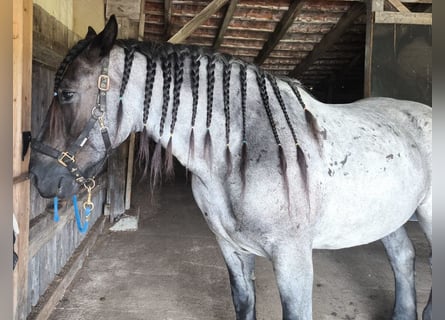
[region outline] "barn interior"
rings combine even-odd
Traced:
[[[297,78],[315,98],[327,103],[348,103],[365,97],[382,96],[413,100],[431,105],[432,71],[432,0],[202,0],[197,1],[177,0],[19,0],[14,2],[14,137],[13,174],[14,212],[20,229],[15,246],[19,259],[13,274],[14,287],[13,298],[14,319],[231,319],[235,314],[231,302],[229,280],[221,254],[193,199],[185,170],[176,162],[176,179],[166,183],[150,198],[144,179],[140,181],[134,157],[138,135],[133,135],[109,158],[106,171],[98,180],[92,195],[95,208],[87,234],[78,233],[71,203],[61,205],[59,222],[54,222],[52,202],[41,197],[29,181],[28,172],[29,154],[26,150],[26,137],[37,135],[51,100],[55,72],[69,48],[85,35],[88,25],[100,31],[113,13],[118,18],[120,38],[198,45],[231,55],[254,64],[275,75]],[[314,319],[381,319],[390,317],[394,296],[393,276],[383,248],[379,242],[370,245],[336,251],[318,251],[314,253]],[[266,259],[258,258],[256,271],[259,320],[281,318],[281,308],[272,268]],[[428,259],[430,249],[422,233],[414,222],[407,226],[419,256],[416,261],[419,311],[423,308],[428,298],[431,281]],[[131,231],[111,231],[112,226],[131,220]]]

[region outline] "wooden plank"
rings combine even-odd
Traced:
[[[226,31],[235,12],[238,2],[238,0],[230,0],[230,4],[228,6],[223,20],[221,24],[216,38],[215,39],[213,46],[213,47],[216,51],[220,46],[224,38]]]
[[[143,42],[144,38],[145,18],[145,9],[144,11],[145,5],[145,0],[140,0],[140,16],[139,21],[138,40]]]
[[[411,12],[413,13],[391,12],[375,12],[374,22],[382,24],[405,24],[428,25],[432,25],[432,13],[417,13]]]
[[[432,0],[401,0],[402,3],[410,3],[427,4],[432,4]]]
[[[108,162],[107,177],[108,175],[108,185],[109,213],[110,222],[113,222],[114,219],[125,212],[125,188],[126,166],[127,162],[126,160],[128,149],[128,139],[125,143],[121,144],[113,154],[109,157]]]
[[[34,3],[33,10],[33,60],[54,70],[56,69],[68,50],[73,40],[78,36],[76,35],[59,21],[58,21],[42,8],[38,5]]]
[[[67,223],[74,220],[74,215],[70,213],[73,211],[72,205],[64,208],[59,211],[60,220],[56,223],[52,221],[53,217],[52,214],[47,213],[45,216],[39,216],[39,222],[33,223],[29,232],[29,256],[34,257],[41,248],[53,238],[63,229],[64,229]],[[93,201],[99,209],[100,204],[96,203],[97,201],[96,197],[105,187],[104,176],[93,191]],[[84,193],[83,196],[78,198],[80,202],[86,197]],[[98,215],[102,214],[100,212]]]
[[[395,9],[400,12],[408,13],[412,12],[399,0],[387,0],[387,1],[390,5],[391,6]]]
[[[140,11],[140,0],[105,0],[106,8],[106,18],[108,19],[114,13],[116,17],[120,17],[124,16],[129,19],[135,21],[139,21]]]
[[[80,246],[76,250],[65,267],[63,269],[61,274],[57,275],[50,288],[41,298],[36,307],[29,316],[27,320],[47,320],[58,303],[63,297],[66,290],[71,283],[82,266],[91,249],[96,242],[98,237],[103,231],[105,221],[105,217],[101,216],[97,222],[88,234]]]
[[[371,0],[370,7],[371,5],[371,11],[384,11],[384,4],[385,0]]]
[[[32,17],[33,13],[32,0],[18,0],[13,2],[13,105],[13,177],[21,176],[27,170],[28,160],[23,162],[21,158],[22,146],[22,132],[29,127],[29,119],[23,119],[29,114],[31,99],[32,42]],[[28,249],[29,244],[28,240],[29,224],[29,181],[25,181],[13,185],[13,213],[15,214],[20,232],[17,238],[17,251],[19,259],[13,274],[13,319],[25,319],[28,312],[28,270],[29,266]]]
[[[365,53],[364,70],[364,97],[369,97],[371,94],[371,83],[372,58],[373,48],[374,28],[375,24],[374,23],[374,18],[375,12],[367,11],[366,35]]]
[[[172,0],[164,0],[164,37],[165,39],[169,39],[171,35],[171,27],[172,7]]]
[[[135,133],[131,133],[130,137],[129,146],[128,156],[127,169],[126,183],[125,196],[125,210],[129,210],[131,206],[132,183],[133,173],[134,163],[135,141]]]
[[[352,5],[350,9],[345,13],[334,28],[328,33],[325,36],[314,48],[302,62],[295,67],[293,71],[288,74],[292,77],[297,77],[301,74],[308,69],[309,66],[313,63],[333,45],[343,34],[352,23],[361,15],[365,12],[365,7],[362,3],[357,3]]]
[[[300,13],[303,6],[303,0],[295,0],[290,3],[289,8],[283,16],[277,25],[273,33],[269,37],[269,38],[255,59],[255,64],[260,65],[264,62],[292,25],[297,15]]]
[[[186,24],[173,36],[167,42],[174,43],[180,43],[190,36],[199,26],[209,18],[224,5],[230,0],[213,0],[199,13],[191,20]]]

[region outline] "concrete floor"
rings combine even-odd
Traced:
[[[106,233],[101,236],[84,265],[51,316],[50,320],[111,320],[115,319],[194,320],[209,320],[234,319],[227,271],[214,237],[208,228],[193,200],[190,189],[185,182],[179,181],[174,184],[166,184],[158,194],[155,203],[151,204],[141,185],[135,189],[133,205],[141,208],[139,230],[135,232]],[[313,300],[313,319],[390,319],[394,293],[393,276],[381,243],[374,243],[369,245],[337,251],[320,250],[314,252],[314,268],[315,274]],[[270,264],[265,258],[257,258],[256,277],[258,319],[281,319],[281,307],[272,269]],[[415,223],[409,223],[408,230],[414,242],[418,255],[416,262],[419,315],[426,302],[431,284],[431,276],[427,261],[429,249],[423,235]]]

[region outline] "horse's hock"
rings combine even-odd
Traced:
[[[13,209],[18,227],[14,249],[18,256],[13,275],[13,313],[10,319],[230,319],[268,319],[311,319],[390,319],[395,303],[396,317],[431,319],[431,274],[429,262],[431,233],[431,145],[431,109],[382,99],[375,107],[371,99],[345,108],[339,105],[363,98],[384,96],[431,105],[432,69],[432,0],[285,1],[229,0],[200,1],[110,0],[66,0],[57,2],[14,0]],[[408,198],[400,202],[399,219],[381,215],[361,229],[357,215],[348,216],[349,209],[378,207],[385,213],[385,189],[400,190]],[[383,238],[383,241],[337,250],[314,250],[312,258],[303,232],[311,227],[303,217],[314,215],[316,206],[326,208],[313,244],[317,248],[342,248]],[[316,197],[315,191],[328,194],[333,190],[347,206],[337,211]],[[152,193],[147,186],[157,184],[162,170],[175,167],[176,180],[164,176]],[[408,189],[386,178],[391,174],[413,182]],[[75,217],[71,191],[76,190],[80,218]],[[59,195],[58,222],[54,221],[54,195]],[[420,224],[412,220],[400,227],[416,209]],[[152,168],[141,165],[141,156],[152,160]],[[298,270],[298,280],[283,270]],[[338,141],[336,130],[350,133]],[[103,156],[113,143],[114,151],[110,157]],[[299,249],[281,244],[286,243],[300,243]],[[331,225],[337,226],[325,234],[321,230]],[[396,271],[397,301],[392,268]],[[367,189],[362,181],[379,186]],[[380,140],[390,141],[389,145],[377,145]],[[413,251],[410,238],[415,248],[415,281]],[[88,68],[76,74],[77,66]],[[85,209],[94,207],[89,218]],[[400,143],[406,135],[413,140]],[[70,49],[83,38],[83,44]],[[142,43],[155,40],[159,45]]]

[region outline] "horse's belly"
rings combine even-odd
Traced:
[[[414,176],[404,179],[374,179],[370,177],[350,184],[346,183],[336,185],[334,190],[330,192],[331,196],[326,198],[322,211],[318,216],[319,221],[315,224],[313,247],[317,249],[336,249],[350,247],[369,243],[380,239],[397,229],[407,221],[413,214],[425,195],[426,183],[422,176]]]
[[[313,240],[313,247],[316,249],[335,249],[346,248],[366,244],[380,239],[396,230],[406,222],[412,215],[415,211],[420,201],[419,197],[406,198],[394,192],[390,197],[380,198],[357,198],[341,206],[337,205],[333,205],[327,208],[317,225]]]

